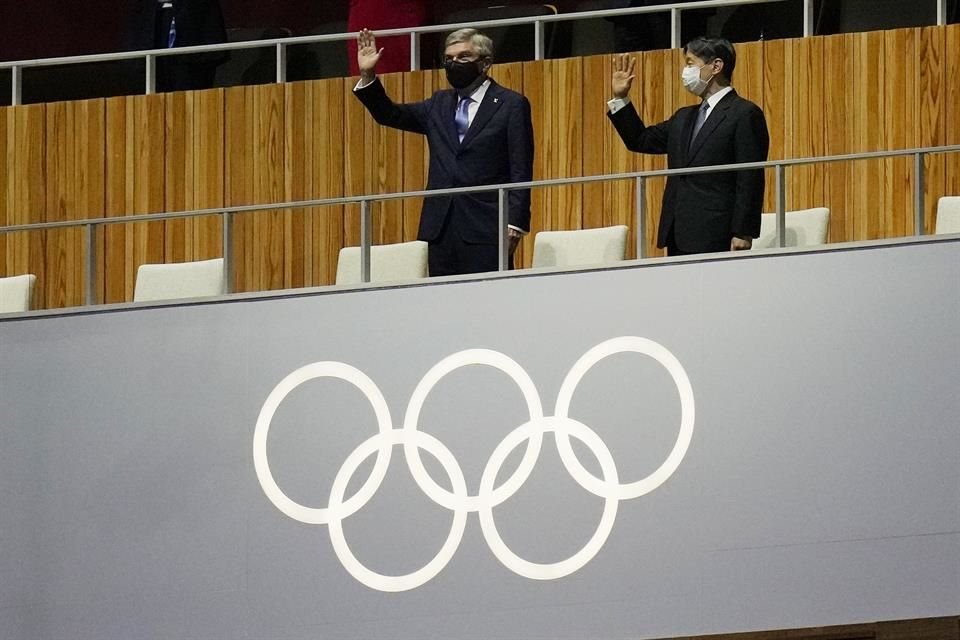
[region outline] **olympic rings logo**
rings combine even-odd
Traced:
[[[315,362],[299,368],[284,378],[269,394],[258,416],[253,441],[254,466],[262,489],[273,504],[286,515],[305,524],[327,525],[334,551],[345,569],[358,581],[375,590],[397,592],[414,589],[433,579],[448,563],[459,546],[469,513],[477,511],[483,536],[495,557],[509,570],[533,580],[553,580],[572,574],[587,564],[600,551],[612,529],[620,501],[638,498],[658,488],[677,470],[691,443],[695,418],[694,394],[688,375],[677,358],[661,344],[642,337],[625,336],[608,340],[588,350],[574,365],[562,383],[553,416],[544,415],[540,397],[531,378],[517,362],[497,351],[482,349],[463,350],[445,358],[429,370],[414,389],[401,429],[394,429],[387,404],[378,386],[360,370],[341,362]],[[681,407],[680,430],[675,444],[665,461],[648,476],[633,482],[621,484],[613,457],[603,441],[591,428],[569,416],[569,408],[576,387],[591,367],[608,356],[630,351],[651,357],[666,369],[678,389]],[[373,405],[379,431],[358,446],[347,458],[335,476],[326,508],[309,507],[291,500],[276,483],[267,458],[267,436],[277,408],[290,392],[305,382],[322,377],[342,379],[359,389]],[[536,563],[523,559],[508,548],[497,531],[492,510],[513,496],[529,477],[538,458],[544,434],[553,432],[563,465],[579,485],[605,501],[599,525],[587,543],[571,557],[554,563]],[[498,444],[485,466],[477,495],[469,495],[461,468],[451,452],[437,438],[418,430],[419,415],[430,390],[446,375],[468,365],[482,365],[501,370],[517,384],[525,400],[530,419],[510,433]],[[407,575],[389,576],[371,571],[355,557],[345,539],[341,522],[362,508],[380,487],[388,468],[394,446],[402,445],[407,465],[419,488],[430,498],[453,513],[451,529],[438,554],[423,567]],[[571,435],[587,446],[600,463],[602,475],[599,479],[582,466],[570,444]],[[422,448],[435,457],[449,477],[451,491],[437,484],[426,471],[419,453]],[[353,496],[345,497],[346,487],[360,464],[371,455],[377,455],[371,475]],[[526,441],[526,448],[519,466],[506,481],[494,486],[502,465],[511,452]]]

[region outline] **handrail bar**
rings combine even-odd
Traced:
[[[351,40],[357,38],[358,32],[343,32],[334,34],[321,34],[181,47],[131,51],[0,62],[0,69],[37,67],[105,62],[168,56],[174,56],[286,45],[286,46]],[[482,28],[592,19],[642,14],[669,13],[673,10],[684,11],[711,8],[782,2],[786,0],[699,0],[694,2],[616,9],[597,10],[479,21],[376,30],[375,34],[382,37],[450,31],[465,27]]]
[[[158,221],[218,215],[298,209],[377,202],[420,197],[430,197],[557,186],[624,180],[679,176],[832,163],[838,162],[939,154],[960,152],[960,144],[941,146],[790,159],[772,160],[758,162],[608,174],[463,187],[374,194],[260,204],[223,207],[184,211],[127,215],[14,225],[0,226],[0,233],[6,233],[48,229]]]

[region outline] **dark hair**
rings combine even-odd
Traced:
[[[721,73],[728,83],[731,82],[736,63],[736,53],[733,45],[729,40],[722,38],[696,37],[685,46],[685,52],[709,62],[717,58],[723,62],[723,69]]]

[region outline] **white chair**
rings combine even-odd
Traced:
[[[134,296],[134,302],[142,302],[223,295],[225,291],[225,282],[224,263],[222,258],[210,260],[164,264],[144,264],[139,267],[136,278]]]
[[[31,307],[31,300],[36,276],[32,274],[23,275],[0,278],[0,313],[12,313],[29,311]]]
[[[829,227],[829,208],[820,207],[810,209],[786,212],[786,226],[785,247],[802,247],[826,244]],[[776,225],[776,213],[766,213],[762,214],[760,236],[753,241],[751,249],[777,248]]]
[[[428,244],[422,240],[401,243],[371,246],[371,282],[404,281],[428,277]],[[352,285],[361,283],[361,247],[346,247],[341,249],[338,257],[336,285]]]
[[[537,233],[534,240],[533,267],[566,267],[607,264],[623,261],[626,255],[626,245],[628,229],[625,225],[609,227],[567,231],[547,231]]]
[[[938,204],[935,231],[936,234],[941,234],[960,233],[960,196],[946,196],[939,199]]]

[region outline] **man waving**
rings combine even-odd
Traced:
[[[383,50],[377,48],[374,35],[368,30],[361,31],[358,38],[358,64],[361,79],[353,92],[379,124],[427,136],[430,153],[427,189],[464,187],[532,180],[534,146],[530,107],[526,98],[497,84],[487,75],[493,62],[493,42],[474,28],[456,30],[446,37],[444,66],[451,89],[438,91],[425,101],[407,104],[393,103],[374,73]],[[429,269],[432,276],[492,271],[498,269],[498,197],[496,191],[451,196],[426,197],[422,208],[418,238],[429,243]],[[530,208],[530,190],[512,190],[509,197],[509,241],[510,260],[521,235],[529,230]]]

